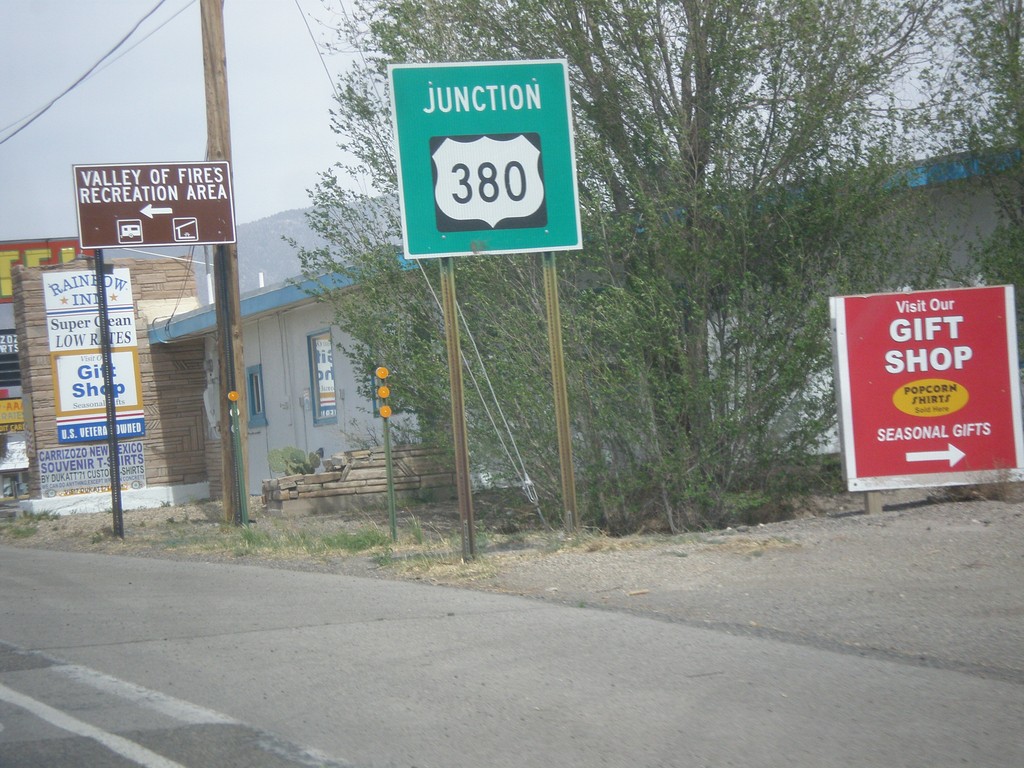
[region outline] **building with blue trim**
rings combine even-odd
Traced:
[[[242,296],[240,303],[246,378],[246,402],[248,422],[248,489],[251,494],[260,494],[263,480],[273,477],[268,456],[272,450],[289,447],[324,456],[363,447],[381,433],[379,421],[372,414],[372,404],[357,392],[359,383],[373,374],[355,372],[338,347],[349,340],[333,325],[330,306],[316,301],[311,292],[318,286],[348,287],[350,281],[327,277],[317,281],[300,280],[259,289]],[[199,338],[205,339],[205,366],[210,381],[204,399],[211,440],[218,440],[217,432],[219,397],[215,307],[211,305],[151,322],[148,330],[150,345],[172,345]]]

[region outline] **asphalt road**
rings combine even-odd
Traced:
[[[1024,686],[1018,681],[849,653],[784,640],[611,611],[559,605],[525,598],[320,573],[0,547],[0,766],[70,768],[342,765],[435,768],[526,766],[785,766],[789,768],[1024,766]]]

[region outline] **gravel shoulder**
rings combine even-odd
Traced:
[[[974,500],[962,503],[897,507],[875,515],[812,518],[633,549],[590,553],[569,549],[544,557],[506,561],[488,587],[567,603],[623,610],[735,632],[759,634],[820,647],[954,669],[1024,683],[1024,504]]]
[[[678,536],[648,535],[616,539],[596,535],[573,538],[531,524],[521,513],[487,509],[476,531],[481,556],[471,563],[461,563],[457,512],[450,505],[404,509],[398,517],[399,543],[390,543],[386,515],[330,516],[291,520],[271,518],[254,509],[256,523],[248,534],[221,522],[218,504],[125,512],[125,541],[110,537],[111,513],[0,522],[0,545],[124,555],[229,562],[338,573],[375,578],[413,579],[433,584],[514,594],[585,608],[616,610],[734,633],[758,634],[794,643],[948,669],[1024,685],[1024,489],[1011,486],[1005,500],[952,501],[918,492],[885,492],[882,513],[864,515],[861,495],[845,495],[822,500],[808,517],[773,524]],[[378,544],[361,552],[310,548],[309,541],[336,537],[342,530],[353,536],[376,530]],[[260,546],[263,537],[276,538],[277,544]]]

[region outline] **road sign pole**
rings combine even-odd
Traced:
[[[96,284],[99,331],[101,350],[101,362],[105,395],[108,460],[113,521],[112,530],[116,537],[123,539],[124,535],[119,454],[117,431],[116,396],[114,382],[108,308],[103,250],[99,249],[95,253],[94,264]]]
[[[390,425],[390,418],[392,414],[392,409],[388,401],[390,394],[390,386],[386,383],[390,373],[386,366],[378,366],[374,372],[375,394],[375,410],[382,420],[382,425],[385,459],[388,509],[392,541],[397,542],[396,506],[391,446]]]
[[[232,442],[234,448],[236,477],[242,477],[241,458],[242,454],[241,447],[241,435],[238,403],[239,399],[239,391],[233,390],[228,393],[228,399],[230,403],[230,411]],[[249,526],[247,493],[243,487],[236,485],[237,491],[237,510],[235,514],[235,523],[244,526]]]
[[[571,429],[564,361],[564,350],[561,332],[561,321],[555,257],[554,252],[547,252],[542,255],[547,320],[558,446],[559,450],[561,482],[564,513],[563,520],[566,531],[570,533],[579,532],[580,522],[577,504],[572,450]]]
[[[395,487],[394,481],[392,452],[390,430],[390,419],[386,418],[383,421],[383,436],[386,470],[387,496],[387,503],[391,537],[393,542],[397,542],[397,529]]]
[[[465,424],[452,257],[481,254],[543,253],[552,367],[566,528],[571,531],[579,529],[556,280],[553,251],[582,249],[582,241],[567,60],[540,60],[536,61],[429,64],[393,64],[388,67],[395,138],[404,253],[407,258],[440,258],[452,399],[458,486],[463,510],[464,556],[474,555],[468,460],[464,436]]]
[[[455,455],[456,485],[460,514],[462,537],[462,556],[464,561],[473,560],[476,555],[472,494],[471,489],[462,375],[460,338],[457,314],[453,259],[449,257],[440,258],[442,305],[443,311],[450,381],[453,441]]]

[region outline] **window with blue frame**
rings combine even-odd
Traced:
[[[246,368],[247,384],[248,416],[248,423],[250,427],[259,427],[267,425],[266,409],[261,364]]]
[[[330,330],[327,329],[308,335],[308,344],[311,378],[311,387],[314,424],[322,424],[337,423],[336,391],[333,358],[333,345]]]

